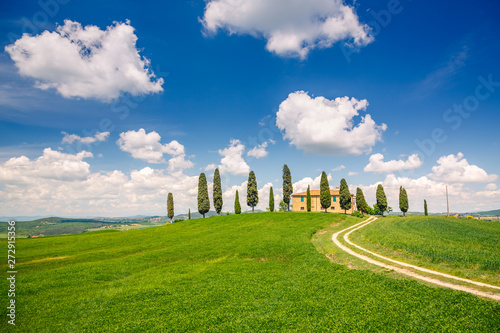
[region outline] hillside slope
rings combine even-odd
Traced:
[[[235,215],[188,221],[162,227],[120,232],[101,232],[31,239],[19,239],[17,243],[18,268],[18,315],[17,330],[29,332],[80,331],[288,331],[419,331],[496,331],[500,326],[500,304],[451,290],[427,287],[413,280],[398,280],[368,271],[357,271],[332,263],[311,244],[310,238],[317,231],[332,223],[339,230],[361,220],[334,214],[262,213],[258,214]],[[2,283],[0,291],[1,304],[6,304],[6,284]],[[3,306],[0,315],[5,319],[6,310]],[[6,270],[4,262],[0,269]]]

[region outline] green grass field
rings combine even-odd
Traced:
[[[377,274],[368,270],[352,270],[329,261],[310,241],[314,234],[327,226],[330,233],[358,222],[358,218],[334,214],[280,213],[261,213],[207,218],[153,228],[125,231],[102,231],[73,235],[18,240],[16,244],[17,268],[17,327],[6,327],[7,282],[2,282],[0,291],[2,331],[37,332],[101,331],[138,332],[150,331],[161,332],[197,331],[242,332],[288,331],[305,332],[337,331],[364,332],[492,332],[500,331],[500,304],[457,291],[426,286],[414,280],[390,278],[387,274]],[[0,239],[1,248],[6,249],[6,239]],[[6,271],[6,263],[2,261],[1,270]]]
[[[390,217],[382,218],[351,234],[350,239],[354,242],[366,248],[393,258],[425,267],[453,274],[457,276],[494,284],[500,286],[500,223],[475,220],[430,216],[410,216],[404,217],[392,216]]]

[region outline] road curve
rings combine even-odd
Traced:
[[[393,270],[401,274],[405,275],[440,286],[456,290],[467,292],[478,296],[500,301],[500,294],[485,292],[465,286],[452,283],[421,275],[407,269],[385,263],[356,252],[344,245],[338,240],[338,236],[346,231],[346,233],[342,238],[349,244],[365,252],[390,262],[417,270],[432,274],[481,286],[500,290],[500,287],[467,279],[460,278],[455,276],[431,270],[402,262],[377,254],[351,242],[348,237],[351,233],[369,224],[377,219],[377,217],[372,216],[366,220],[342,230],[333,234],[332,237],[332,241],[342,250],[358,258],[375,265],[388,269]]]

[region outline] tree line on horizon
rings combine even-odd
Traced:
[[[376,192],[376,203],[373,208],[368,205],[365,199],[362,189],[358,187],[356,191],[356,210],[362,214],[379,215],[383,216],[386,211],[391,212],[392,208],[387,205],[387,198],[384,190],[382,184],[378,184]],[[205,173],[200,173],[198,181],[198,211],[205,219],[205,214],[209,212],[210,208],[207,179]],[[291,174],[290,169],[284,163],[282,176],[283,180],[283,199],[280,203],[280,211],[290,211],[290,202],[293,189]],[[219,170],[217,167],[214,172],[213,183],[213,204],[216,212],[220,217],[223,205],[221,179]],[[256,177],[254,171],[250,171],[247,183],[247,204],[252,210],[252,214],[259,200]],[[320,186],[320,202],[322,207],[326,213],[331,204],[330,187],[326,173],[323,171],[321,175]],[[353,205],[351,194],[346,181],[343,177],[340,182],[339,193],[339,203],[345,214]],[[399,207],[405,217],[409,207],[408,198],[406,189],[401,186],[399,193]],[[174,216],[174,208],[173,195],[169,192],[167,198],[167,212],[171,223]],[[241,207],[238,190],[236,190],[235,195],[234,210],[235,214],[241,214]],[[269,197],[269,211],[274,212],[275,208],[273,187],[271,185]],[[308,186],[306,194],[306,208],[307,212],[311,212],[311,199],[310,186]],[[428,216],[427,203],[424,199],[424,214]],[[191,213],[189,208],[188,219],[191,219]]]

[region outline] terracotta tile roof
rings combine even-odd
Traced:
[[[311,196],[320,196],[320,190],[310,190]],[[302,193],[298,193],[292,194],[292,198],[294,196],[306,196],[307,194],[307,192],[300,192]],[[340,191],[338,190],[330,190],[330,194],[333,195],[339,195],[340,193]],[[352,193],[351,195],[353,195]]]

